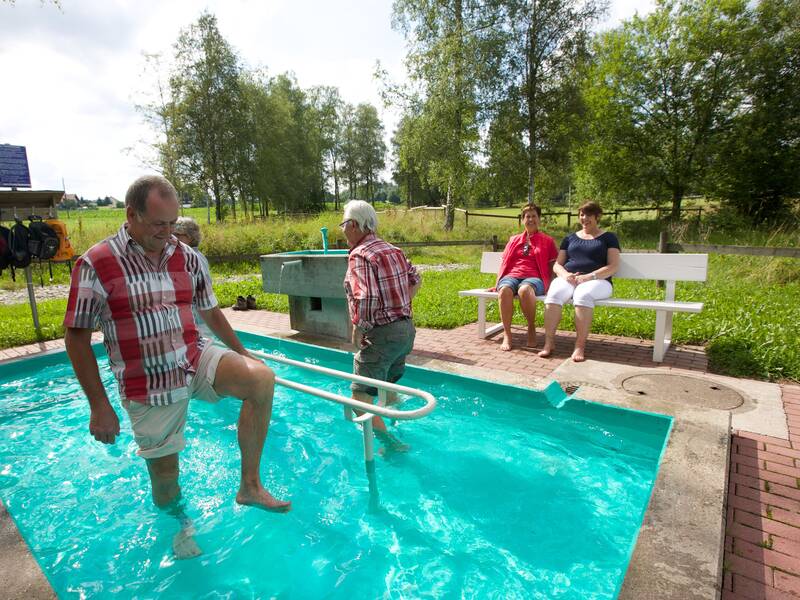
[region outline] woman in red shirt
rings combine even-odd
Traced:
[[[552,268],[558,254],[554,240],[549,236],[539,231],[541,210],[536,204],[529,204],[522,208],[522,219],[525,229],[522,233],[511,237],[504,250],[495,288],[499,294],[498,302],[503,329],[503,339],[500,350],[507,351],[512,350],[511,325],[514,309],[513,304],[514,296],[518,295],[521,309],[527,321],[527,347],[535,347],[536,341],[535,321],[536,305],[536,296],[543,296],[548,289],[552,276]]]

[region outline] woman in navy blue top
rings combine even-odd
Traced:
[[[591,326],[595,301],[610,297],[612,293],[611,277],[619,268],[620,246],[617,238],[613,233],[601,231],[598,224],[602,211],[596,202],[586,202],[579,209],[579,216],[582,229],[569,235],[562,241],[557,260],[553,269],[556,276],[551,285],[546,296],[544,318],[546,340],[543,350],[538,353],[541,358],[550,356],[555,346],[555,332],[562,315],[562,305],[571,298],[575,307],[576,340],[572,358],[576,362],[585,361],[585,346]]]

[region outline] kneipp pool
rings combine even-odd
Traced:
[[[278,387],[262,467],[265,484],[277,497],[291,497],[293,512],[278,515],[236,505],[240,459],[236,440],[237,400],[224,400],[215,406],[193,401],[187,427],[187,447],[181,456],[181,483],[203,556],[176,562],[170,549],[176,523],[153,507],[144,462],[134,454],[136,447],[105,358],[100,359],[102,375],[122,422],[122,433],[115,446],[100,445],[88,435],[88,406],[63,352],[0,366],[0,496],[59,597],[220,598],[506,598],[577,599],[617,597],[633,549],[672,423],[671,418],[573,400],[556,410],[540,392],[412,367],[400,383],[432,392],[439,406],[427,418],[398,424],[396,431],[412,451],[376,459],[380,506],[371,510],[360,429],[343,419],[340,405]],[[246,346],[350,372],[352,359],[348,353],[240,333]],[[348,382],[273,363],[278,376],[348,395]]]

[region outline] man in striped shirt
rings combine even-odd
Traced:
[[[404,374],[406,356],[413,350],[415,330],[412,320],[412,300],[421,285],[421,278],[401,250],[376,237],[377,215],[373,207],[365,201],[353,200],[344,206],[344,220],[340,225],[350,248],[347,271],[344,284],[353,326],[353,342],[357,350],[354,356],[354,374],[394,383]],[[377,414],[373,419],[373,430],[386,449],[404,452],[408,447],[387,431],[385,423]],[[353,398],[371,403],[377,394],[377,388],[354,382],[351,386]]]
[[[259,468],[272,408],[274,374],[265,364],[249,356],[218,306],[207,270],[201,266],[197,254],[171,234],[179,212],[176,190],[161,176],[145,176],[132,183],[126,195],[126,223],[112,236],[93,246],[78,260],[74,268],[65,319],[67,352],[91,407],[89,431],[100,443],[113,444],[120,432],[118,416],[109,401],[91,346],[91,332],[99,326],[103,333],[110,366],[118,384],[121,403],[130,416],[139,455],[146,459],[155,505],[172,508],[180,497],[178,453],[185,447],[184,430],[189,399],[193,397],[212,402],[227,395],[243,400],[238,421],[238,440],[242,458],[240,486],[235,501],[282,513],[290,509],[290,503],[274,498],[261,482]],[[210,329],[230,349],[221,349],[199,335],[192,313],[193,303]]]

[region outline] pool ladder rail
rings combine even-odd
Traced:
[[[363,434],[365,466],[368,478],[372,507],[377,506],[378,496],[374,460],[374,447],[372,417],[376,415],[395,420],[410,420],[419,419],[431,413],[436,405],[436,398],[428,392],[421,390],[332,369],[287,358],[277,354],[270,354],[249,349],[250,354],[265,360],[276,362],[341,379],[362,383],[378,389],[378,404],[372,404],[278,377],[274,378],[276,384],[328,400],[345,406],[345,419],[362,425]],[[410,410],[399,410],[385,406],[389,393],[402,394],[422,399],[425,403],[422,407]],[[353,416],[353,409],[357,409],[365,414],[358,416]]]
[[[378,404],[373,404],[360,401],[353,398],[309,386],[278,377],[275,380],[277,384],[341,404],[350,409],[357,409],[366,413],[358,417],[354,417],[347,419],[357,423],[370,422],[371,415],[377,415],[395,420],[413,420],[421,418],[432,412],[436,405],[436,400],[433,395],[425,391],[349,373],[287,358],[277,354],[270,354],[259,351],[249,350],[250,354],[266,360],[288,365],[337,378],[364,384],[378,389]],[[386,407],[386,399],[389,392],[415,397],[422,399],[426,403],[421,407],[409,410],[402,410]]]

